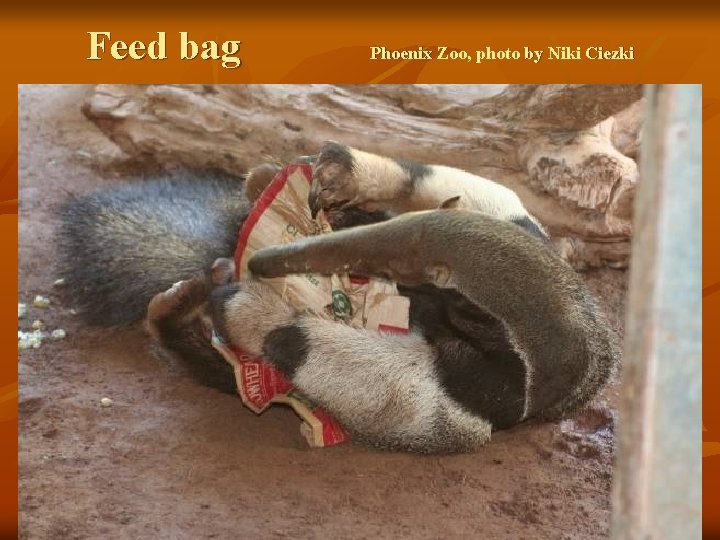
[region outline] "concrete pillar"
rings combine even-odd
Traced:
[[[641,151],[640,174],[635,203],[634,229],[622,379],[616,467],[613,490],[612,538],[618,540],[692,539],[701,537],[702,486],[701,481],[701,337],[702,333],[701,272],[702,225],[701,220],[701,87],[697,85],[652,85],[646,87],[647,106]]]

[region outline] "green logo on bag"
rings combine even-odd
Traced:
[[[332,293],[332,307],[333,313],[336,318],[345,319],[351,316],[352,312],[352,306],[349,298],[342,290],[334,290]]]

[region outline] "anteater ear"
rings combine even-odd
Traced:
[[[228,342],[229,334],[226,321],[226,305],[242,288],[239,282],[235,282],[216,288],[211,294],[211,308],[213,325],[214,329],[224,341]]]
[[[439,207],[439,209],[449,209],[458,208],[459,202],[461,197],[459,196],[455,196],[444,201]]]

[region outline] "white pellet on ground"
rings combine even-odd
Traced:
[[[66,333],[64,329],[56,329],[51,332],[51,337],[54,339],[63,339],[66,337]]]
[[[107,397],[103,397],[100,401],[100,403],[101,407],[108,408],[112,406],[113,404],[113,400]]]
[[[33,303],[34,306],[40,308],[47,308],[50,304],[50,300],[46,297],[44,297],[40,295],[36,295],[34,300]]]
[[[23,303],[18,303],[18,319],[22,319],[26,318],[27,314],[27,305]]]
[[[28,349],[32,348],[36,349],[40,347],[44,336],[42,330],[35,330],[32,332],[25,332],[18,329],[18,349]]]
[[[53,287],[55,288],[59,288],[64,286],[65,284],[65,279],[63,278],[62,278],[55,280],[53,283]]]
[[[31,326],[33,330],[42,330],[45,328],[45,324],[40,320],[34,320]]]
[[[50,337],[55,340],[60,340],[66,338],[66,331],[63,329],[56,329],[49,333],[47,332],[43,332],[41,328],[35,328],[36,324],[34,323],[39,323],[44,329],[44,324],[40,321],[36,321],[33,323],[34,331],[26,331],[18,330],[18,349],[22,350],[27,349],[38,349],[42,344],[44,339]]]

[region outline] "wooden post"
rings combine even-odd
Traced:
[[[701,87],[697,85],[653,85],[646,87],[647,109],[641,150],[640,177],[636,194],[629,299],[625,342],[613,503],[612,538],[616,540],[701,538],[701,371],[702,304],[701,299],[701,123]]]

